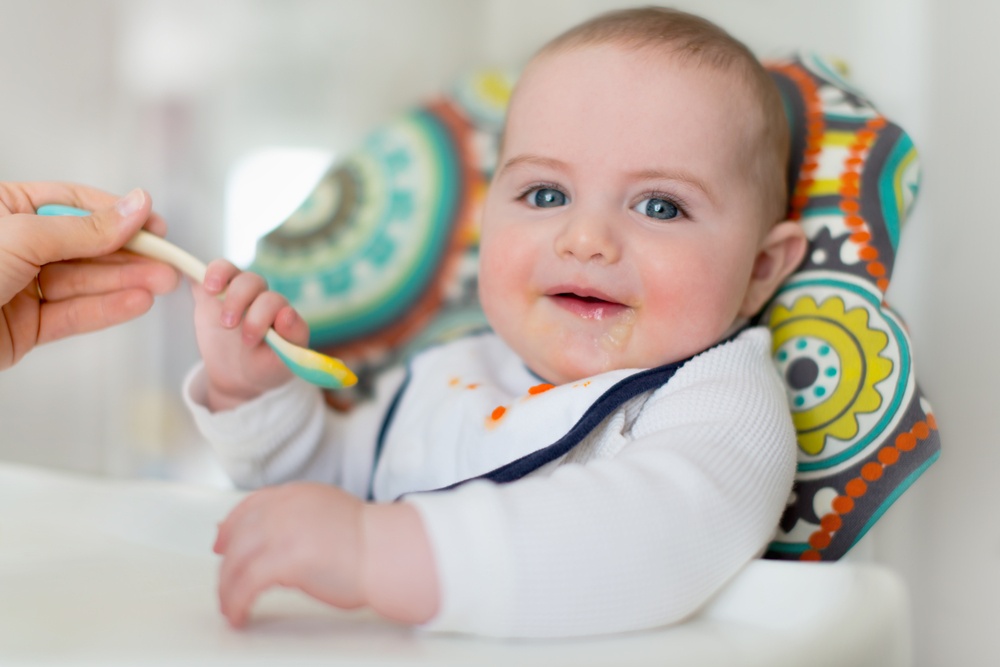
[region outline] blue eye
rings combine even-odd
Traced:
[[[681,215],[678,207],[666,199],[654,197],[650,197],[640,202],[633,208],[638,212],[652,218],[662,220],[671,220]]]
[[[565,206],[568,200],[565,194],[556,189],[548,187],[540,187],[529,191],[525,196],[525,200],[530,206],[547,208],[552,207]]]

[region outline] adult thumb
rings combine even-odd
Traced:
[[[34,242],[29,245],[33,256],[25,258],[37,265],[64,260],[104,256],[120,249],[146,222],[151,212],[151,199],[144,190],[136,188],[110,207],[97,210],[85,216],[64,215],[60,216],[45,216],[36,221],[30,234]]]

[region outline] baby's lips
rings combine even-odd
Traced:
[[[571,284],[561,284],[553,287],[545,292],[546,296],[554,297],[575,298],[582,301],[597,302],[605,302],[611,305],[625,306],[616,297],[600,289],[583,285]]]
[[[598,321],[619,316],[623,313],[631,311],[629,307],[617,302],[604,301],[596,298],[582,298],[575,295],[557,294],[550,297],[557,306],[584,319]]]

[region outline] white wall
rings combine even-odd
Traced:
[[[609,0],[213,0],[0,0],[5,39],[0,40],[0,132],[0,180],[70,178],[120,192],[142,184],[171,222],[171,238],[207,258],[219,252],[224,174],[236,158],[254,148],[273,144],[326,146],[347,151],[368,127],[441,86],[468,62],[519,63],[550,35],[598,11],[628,4]],[[997,409],[1000,356],[991,349],[1000,327],[992,293],[1000,226],[993,225],[994,156],[1000,154],[1000,138],[992,129],[1000,88],[992,84],[996,59],[985,53],[1000,19],[1000,4],[958,0],[685,0],[675,4],[714,19],[766,57],[801,47],[841,57],[851,65],[853,80],[910,132],[923,155],[924,190],[903,239],[890,299],[910,322],[921,384],[935,408],[944,444],[943,458],[888,513],[867,551],[904,573],[912,591],[918,665],[988,665],[1000,654],[1000,526],[992,511],[1000,461],[992,418]],[[0,377],[0,457],[103,472],[212,477],[175,398],[180,375],[194,359],[188,298],[182,291],[159,303],[149,317],[119,329],[48,346]]]
[[[1000,355],[996,351],[1000,322],[996,252],[1000,245],[1000,226],[996,225],[997,157],[1000,153],[1000,137],[995,130],[1000,91],[996,83],[995,27],[1000,25],[1000,4],[959,0],[933,3],[929,19],[934,28],[926,45],[933,58],[927,99],[931,130],[925,150],[929,244],[932,250],[922,268],[928,274],[922,329],[914,335],[924,352],[921,374],[938,410],[945,449],[935,474],[923,490],[918,549],[922,556],[920,571],[926,582],[916,588],[915,600],[921,612],[922,628],[941,640],[927,645],[927,664],[996,664],[1000,649],[1000,527],[994,495],[1000,483],[1000,445],[996,419],[1000,405]]]
[[[0,180],[76,180],[121,193],[128,188],[130,157],[116,122],[123,95],[115,80],[116,3],[109,0],[84,3],[60,2],[0,2],[6,35],[0,42],[0,90],[5,90],[0,112],[2,139],[0,154]],[[158,333],[158,311],[148,318],[121,328],[51,345],[0,376],[0,453],[7,459],[50,464],[96,472],[135,468],[148,451],[132,446],[136,466],[123,461],[124,441],[145,445],[159,440],[159,434],[131,422],[130,416],[143,396],[160,391],[162,338]]]

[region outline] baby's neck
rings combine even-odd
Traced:
[[[731,325],[719,338],[715,343],[728,339],[747,326],[749,322],[749,318],[743,317],[737,317],[735,321]]]

